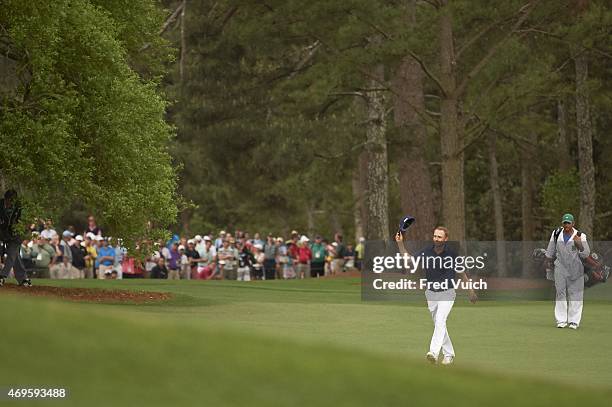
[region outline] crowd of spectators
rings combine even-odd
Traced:
[[[332,242],[318,235],[310,238],[293,230],[288,239],[270,234],[264,239],[257,232],[251,237],[248,232],[238,231],[232,234],[222,230],[217,236],[207,235],[197,235],[191,238],[174,235],[170,241],[141,242],[136,250],[140,253],[129,253],[120,240],[104,236],[94,217],[90,215],[86,229],[79,233],[71,226],[60,232],[56,231],[50,219],[31,226],[32,236],[22,241],[20,255],[29,275],[35,278],[70,279],[86,278],[109,279],[132,278],[181,279],[221,279],[247,281],[255,280],[315,278],[339,274],[348,270],[360,270],[364,252],[364,239],[360,238],[356,246],[344,242],[341,233],[336,233]]]

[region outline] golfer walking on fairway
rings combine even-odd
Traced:
[[[432,261],[421,263],[432,267],[424,267],[429,288],[425,292],[428,307],[434,323],[434,331],[431,339],[429,351],[426,355],[427,360],[433,364],[437,363],[441,352],[443,357],[442,364],[448,365],[453,363],[455,355],[454,349],[446,325],[446,321],[454,304],[456,294],[451,281],[455,279],[456,271],[454,267],[444,267],[446,261]],[[432,258],[439,257],[443,259],[447,257],[456,258],[457,254],[447,245],[448,237],[448,231],[445,227],[439,226],[433,230],[433,244],[415,256],[419,257]],[[404,233],[400,230],[395,236],[400,252],[411,256],[407,251],[403,243]],[[469,289],[469,296],[470,302],[475,303],[477,299],[474,289]],[[466,284],[469,280],[465,272],[458,272],[463,280]],[[443,287],[450,288],[436,288],[431,283],[438,283]]]
[[[3,286],[12,268],[14,270],[14,274],[20,286],[30,287],[32,285],[31,281],[28,277],[20,256],[20,249],[21,241],[15,229],[20,220],[21,212],[21,207],[17,199],[17,192],[13,189],[8,189],[4,195],[4,199],[0,200],[0,239],[6,246],[6,258],[4,263],[4,267],[0,273],[0,286]]]

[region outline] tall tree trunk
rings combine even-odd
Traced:
[[[522,226],[522,276],[532,276],[534,270],[533,267],[532,252],[534,248],[533,242],[535,238],[535,222],[533,213],[534,201],[534,162],[536,155],[535,147],[536,145],[536,135],[534,133],[529,136],[529,140],[533,143],[524,143],[521,149],[523,158],[521,161],[521,204]]]
[[[180,212],[180,216],[182,227],[183,230],[186,235],[190,236],[191,234],[190,226],[190,222],[192,215],[192,211],[187,209],[184,209],[184,210]]]
[[[336,211],[331,211],[329,214],[330,223],[332,226],[334,233],[337,233],[344,234],[343,232],[342,225],[339,219],[338,214]]]
[[[567,114],[566,110],[565,101],[561,96],[557,102],[557,117],[558,131],[557,148],[559,160],[559,169],[564,172],[568,171],[573,167],[570,152],[568,134]]]
[[[410,214],[416,218],[416,222],[408,231],[408,239],[413,240],[428,240],[435,223],[431,178],[425,152],[426,136],[426,129],[417,111],[424,112],[425,108],[423,88],[423,72],[420,65],[410,56],[405,56],[401,62],[391,83],[392,87],[395,126],[399,129],[401,144],[398,149],[399,153],[399,185],[401,207],[404,214]],[[412,25],[416,23],[415,11],[416,7],[415,0],[410,0],[406,8],[406,23]]]
[[[355,237],[355,241],[358,242],[360,237],[364,235],[364,225],[362,221],[362,211],[363,203],[364,191],[361,187],[360,176],[360,172],[359,161],[353,170],[352,179],[352,188],[353,200],[354,204],[353,211]]]
[[[586,51],[582,51],[574,58],[576,75],[576,110],[578,151],[580,183],[580,214],[578,227],[588,235],[592,236],[594,215],[595,211],[595,187],[592,142],[592,128],[590,116],[588,81],[588,56]]]
[[[187,0],[183,0],[181,15],[180,30],[180,38],[181,46],[180,50],[179,71],[179,76],[182,83],[184,76],[184,66],[186,58],[187,52],[187,45],[185,31],[186,33],[185,26],[185,15]]]
[[[387,240],[389,236],[388,211],[388,167],[386,133],[385,95],[382,91],[376,90],[384,80],[384,65],[378,65],[373,71],[374,78],[369,83],[371,90],[366,93],[368,118],[366,136],[368,157],[367,204],[368,209],[366,235],[369,240]]]
[[[507,277],[506,256],[506,246],[504,228],[502,204],[499,182],[498,165],[496,151],[497,138],[494,132],[490,132],[488,141],[489,153],[489,162],[490,176],[489,178],[493,201],[495,225],[496,250],[497,270],[498,277]]]
[[[7,187],[6,179],[5,178],[4,174],[4,170],[0,169],[0,193],[2,194],[6,191]]]
[[[311,237],[311,238],[314,236],[315,232],[315,207],[314,202],[310,201],[308,202],[307,211],[307,235]]]
[[[359,170],[359,186],[361,193],[359,204],[360,206],[360,219],[362,227],[362,234],[358,237],[365,237],[367,234],[368,214],[367,201],[368,179],[368,168],[369,162],[367,149],[363,149],[359,156],[358,160]]]
[[[463,170],[464,158],[460,133],[458,115],[458,106],[453,36],[452,19],[448,5],[444,0],[444,5],[440,10],[440,82],[445,91],[442,96],[441,105],[440,129],[442,164],[442,215],[445,226],[449,229],[451,240],[460,241],[465,240],[465,213],[464,190],[464,174]]]

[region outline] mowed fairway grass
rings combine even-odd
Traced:
[[[63,280],[36,280],[34,284],[73,287],[134,289],[170,292],[175,295],[171,301],[153,305],[77,303],[0,291],[2,343],[0,350],[0,387],[28,386],[69,388],[69,398],[53,405],[88,406],[130,405],[141,406],[182,405],[212,406],[241,405],[250,406],[377,405],[422,406],[610,405],[612,398],[612,302],[586,301],[582,326],[578,331],[554,328],[552,302],[501,302],[483,301],[471,306],[464,297],[458,299],[447,324],[457,353],[455,365],[448,367],[427,365],[424,358],[433,327],[423,300],[404,303],[361,302],[359,279],[343,278],[332,280],[229,282],[131,280],[115,281]],[[612,283],[591,289],[600,298],[612,298]],[[0,399],[0,404],[37,405],[41,403],[24,401],[12,402]]]

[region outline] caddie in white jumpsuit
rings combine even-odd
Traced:
[[[552,233],[546,253],[547,258],[550,263],[554,257],[554,278],[556,293],[556,298],[554,311],[558,329],[568,327],[576,330],[580,325],[583,306],[584,280],[584,268],[581,259],[589,256],[590,250],[586,235],[577,231],[574,227],[574,216],[568,213],[562,216],[563,229],[555,241],[554,236],[555,232]]]

